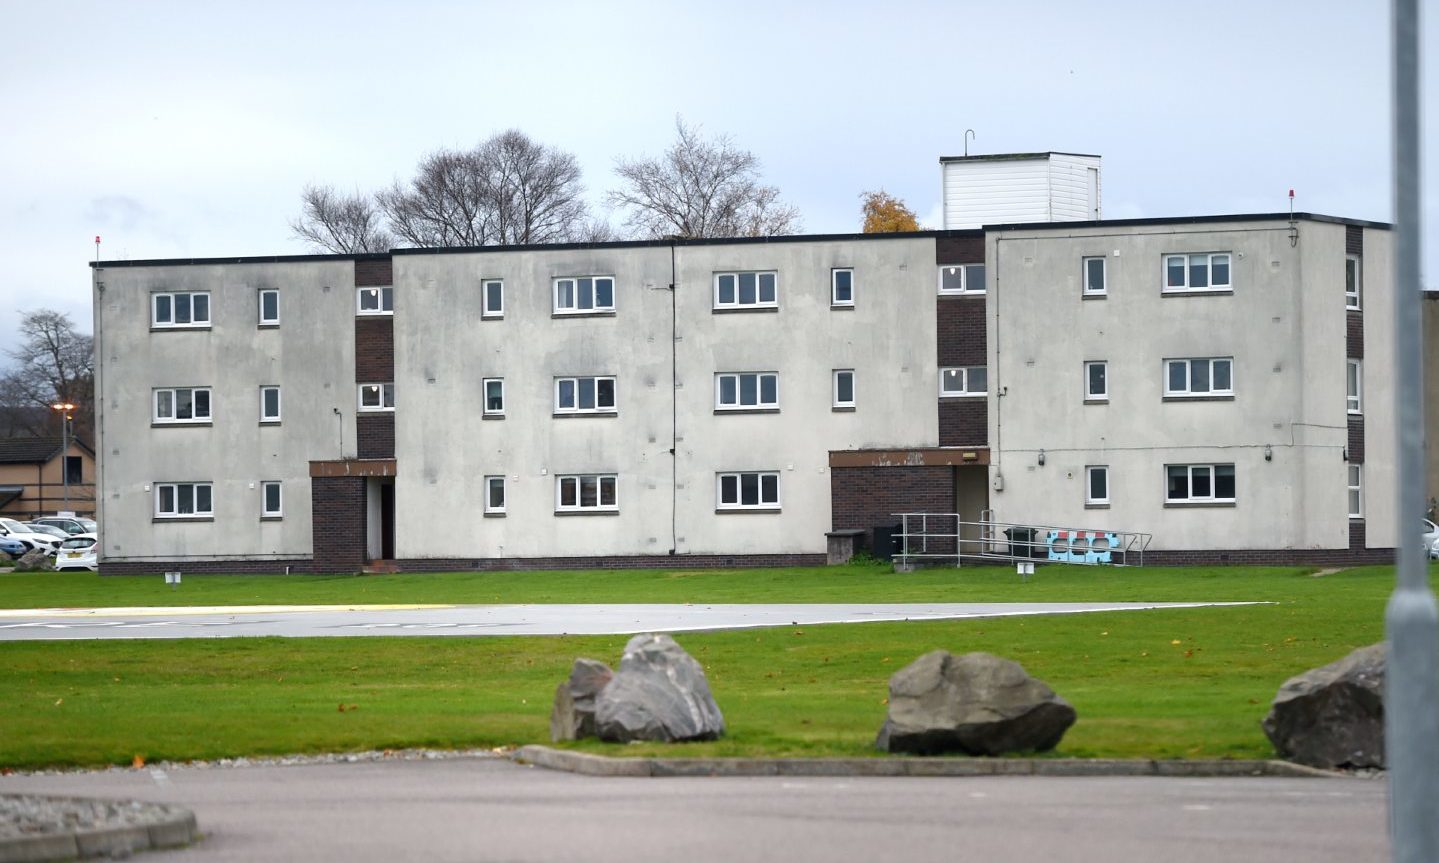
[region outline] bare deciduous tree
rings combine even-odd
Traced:
[[[374,201],[369,197],[356,192],[353,196],[343,196],[329,186],[307,185],[302,194],[302,214],[290,223],[294,237],[309,242],[313,247],[334,253],[345,254],[379,252],[387,251],[393,244],[390,236],[380,225],[381,215]]]
[[[797,209],[780,201],[777,188],[761,183],[758,158],[748,151],[736,149],[727,135],[705,140],[698,126],[688,126],[678,116],[676,120],[677,139],[660,158],[617,159],[616,171],[625,185],[608,193],[606,200],[610,205],[628,211],[626,225],[635,235],[649,238],[676,235],[692,238],[758,236],[794,233],[801,228]]]
[[[42,309],[26,313],[21,317],[18,346],[6,351],[16,366],[0,378],[0,403],[7,409],[13,423],[19,421],[29,433],[38,435],[48,433],[55,414],[49,406],[61,401],[75,403],[74,428],[84,438],[93,440],[93,341],[90,335],[77,333],[68,314]]]

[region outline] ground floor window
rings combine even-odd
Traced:
[[[1362,474],[1362,465],[1352,464],[1347,466],[1348,480],[1348,510],[1350,519],[1360,519],[1364,518],[1363,507]]]
[[[211,483],[158,483],[154,485],[155,493],[155,514],[157,518],[198,517],[213,516],[212,487]]]
[[[1171,503],[1233,503],[1235,499],[1235,470],[1233,464],[1196,464],[1192,465],[1166,465],[1167,485],[1166,502]]]
[[[556,512],[586,512],[617,511],[617,477],[613,475],[565,475],[556,477]]]
[[[484,511],[486,515],[502,514],[506,512],[506,485],[504,476],[487,476],[485,480],[485,500]]]
[[[766,472],[719,473],[717,480],[717,509],[778,509],[780,505],[779,490],[779,474],[776,470]]]
[[[1086,505],[1109,505],[1108,472],[1108,467],[1103,465],[1086,466]]]

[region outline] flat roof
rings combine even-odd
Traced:
[[[1034,160],[1043,159],[1056,155],[1076,156],[1086,158],[1103,158],[1098,154],[1089,154],[1058,151],[1044,151],[1040,152],[951,156],[943,156],[939,158],[940,163],[974,161],[995,161]]]

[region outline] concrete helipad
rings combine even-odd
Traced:
[[[719,630],[797,625],[980,618],[1029,615],[1092,613],[1257,604],[1212,602],[1165,603],[1111,602],[1089,603],[771,604],[451,605],[174,607],[0,610],[0,641],[65,640],[110,638],[143,639],[222,637],[596,635]]]

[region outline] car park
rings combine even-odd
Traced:
[[[31,549],[39,549],[52,554],[58,547],[61,539],[44,532],[38,532],[13,519],[7,518],[0,518],[0,535],[18,540],[26,545]]]
[[[34,522],[23,523],[29,529],[33,532],[42,533],[56,538],[62,541],[72,535],[61,528],[46,524],[41,524]]]
[[[56,554],[54,566],[57,571],[69,569],[87,569],[95,572],[98,566],[97,537],[93,534],[76,534],[64,540]]]
[[[91,534],[97,534],[97,524],[94,520],[80,516],[52,516],[34,519],[29,523],[32,525],[45,524],[59,529],[70,535],[86,533]]]

